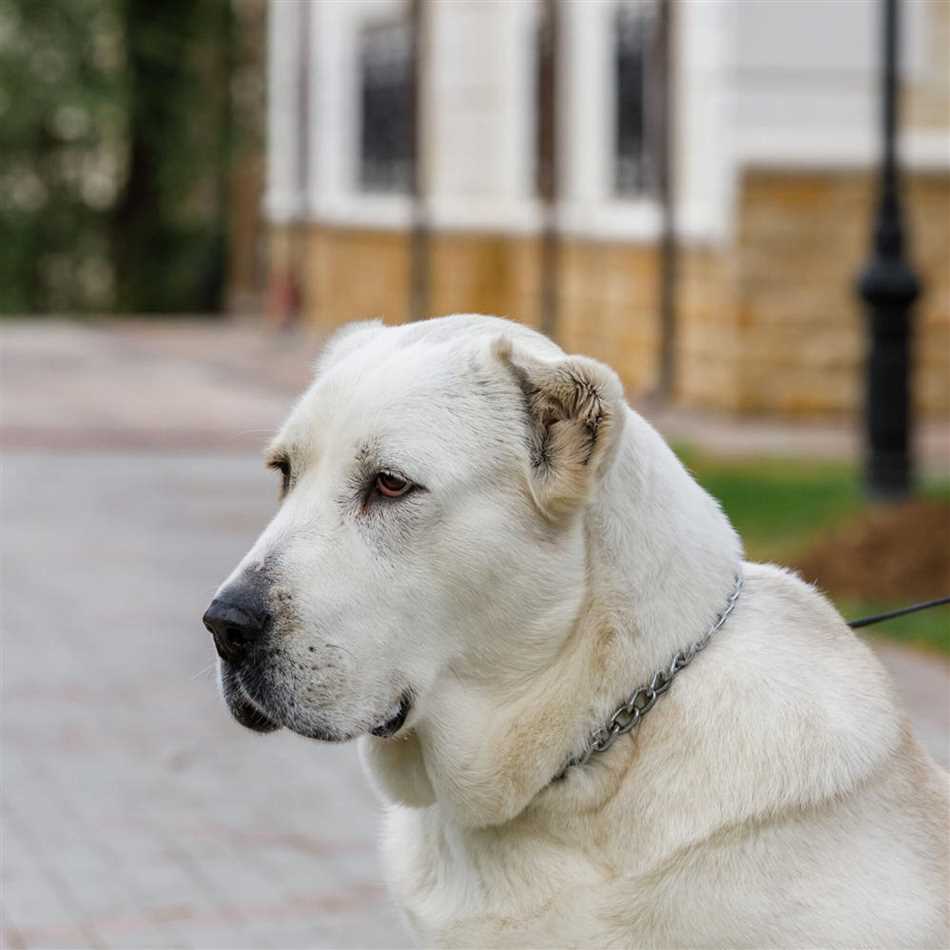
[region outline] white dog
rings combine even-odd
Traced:
[[[360,323],[337,335],[320,359],[315,380],[273,443],[270,462],[283,476],[283,502],[275,518],[220,591],[205,617],[221,656],[221,682],[231,712],[245,725],[264,731],[282,726],[330,742],[359,737],[368,772],[387,803],[385,859],[393,890],[421,944],[476,947],[948,947],[948,781],[914,740],[883,669],[820,593],[778,567],[743,562],[740,541],[717,503],[699,487],[655,431],[626,405],[618,377],[601,363],[566,354],[536,332],[495,318],[458,316],[393,328]]]

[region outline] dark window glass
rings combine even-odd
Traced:
[[[409,190],[412,152],[410,115],[411,73],[409,24],[402,21],[369,26],[361,30],[359,56],[361,124],[360,133],[360,184],[364,189],[374,191],[400,192]]]
[[[617,9],[615,37],[616,117],[615,186],[617,193],[627,196],[636,196],[654,191],[656,171],[649,96],[650,86],[656,76],[654,62],[656,17],[654,3],[644,0],[633,4],[623,2]]]

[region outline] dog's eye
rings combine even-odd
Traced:
[[[279,472],[282,480],[281,489],[281,496],[286,495],[290,487],[291,475],[291,468],[289,459],[282,457],[271,460],[267,466]]]
[[[405,479],[390,472],[379,472],[375,477],[375,487],[378,492],[385,497],[392,498],[398,498],[408,493],[413,487],[412,483]]]

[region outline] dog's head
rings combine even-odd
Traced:
[[[622,388],[613,372],[592,360],[567,356],[539,334],[494,318],[454,317],[394,328],[361,323],[334,338],[318,364],[316,378],[271,445],[268,458],[281,483],[281,504],[273,520],[219,591],[204,617],[219,652],[222,689],[233,715],[243,724],[263,732],[283,726],[310,737],[339,742],[366,733],[389,737],[426,714],[427,698],[444,680],[529,674],[545,660],[545,632],[572,622],[584,597],[586,564],[580,512],[597,489],[623,421]]]

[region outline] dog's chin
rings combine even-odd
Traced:
[[[255,732],[262,733],[269,733],[280,729],[281,725],[262,712],[259,708],[250,702],[236,690],[225,691],[225,699],[232,717],[243,726]]]
[[[232,717],[243,726],[257,733],[269,733],[284,727],[303,737],[327,743],[344,743],[367,733],[380,738],[393,738],[404,726],[412,708],[412,693],[408,690],[404,691],[389,710],[374,719],[376,725],[353,729],[348,731],[329,727],[317,722],[298,707],[290,714],[273,713],[262,697],[251,698],[238,671],[221,663],[221,680],[222,692]]]
[[[401,694],[390,709],[375,719],[376,725],[369,728],[355,728],[349,731],[332,731],[316,725],[309,721],[301,722],[289,718],[285,723],[288,729],[304,737],[324,742],[340,743],[350,741],[368,733],[379,738],[391,738],[396,736],[404,726],[412,708],[412,694],[407,690]]]
[[[252,702],[240,684],[239,679],[233,667],[221,661],[219,665],[219,679],[222,695],[233,718],[241,725],[254,732],[267,733],[280,729],[281,725],[275,718],[265,713],[259,704]]]

